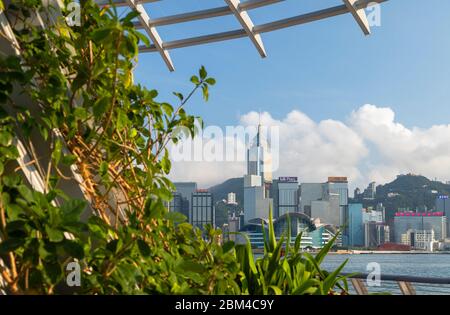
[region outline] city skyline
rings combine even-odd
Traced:
[[[262,113],[252,112],[242,118],[240,126],[252,126],[260,122],[264,125],[278,127],[280,135],[279,148],[279,168],[274,172],[274,176],[297,176],[303,182],[322,182],[329,176],[348,176],[351,190],[357,187],[364,188],[372,181],[382,184],[390,182],[398,175],[412,173],[445,182],[450,179],[450,172],[443,166],[450,165],[450,159],[448,155],[448,145],[450,141],[450,125],[434,126],[430,129],[408,128],[396,121],[394,112],[388,108],[382,108],[371,105],[364,105],[350,115],[346,122],[331,120],[316,122],[299,111],[292,112],[283,120],[276,120],[266,112]],[[173,162],[172,179],[176,181],[196,181],[206,188],[221,183],[230,178],[241,177],[246,171],[245,161],[231,162],[185,162]],[[219,143],[224,139],[207,139],[210,141]]]
[[[450,42],[441,39],[450,25],[446,12],[450,12],[450,3],[439,2],[439,11],[433,2],[419,2],[410,7],[402,1],[387,1],[381,8],[381,25],[372,28],[372,35],[366,38],[350,16],[342,16],[269,34],[263,36],[269,57],[261,60],[250,41],[242,39],[171,51],[178,64],[176,73],[169,73],[158,54],[142,54],[135,75],[136,82],[160,90],[161,95],[169,95],[173,91],[187,92],[190,88],[188,77],[203,63],[218,83],[211,91],[210,103],[204,104],[198,95],[186,110],[201,116],[206,124],[220,127],[251,124],[257,125],[259,112],[263,112],[263,123],[271,122],[281,125],[286,131],[280,148],[284,161],[277,176],[297,176],[303,181],[311,182],[324,180],[328,176],[348,175],[352,187],[364,187],[370,182],[386,183],[403,173],[416,173],[443,181],[450,180],[450,156],[447,147],[450,147],[450,107],[445,105],[449,98],[450,74]],[[172,180],[194,180],[203,186],[208,187],[244,173],[245,163],[224,164],[204,163],[174,163]],[[336,4],[337,1],[326,0],[319,3],[311,1],[289,1],[271,6],[270,13],[275,17],[281,17],[288,12],[307,12]],[[204,8],[204,1],[189,1],[176,7],[163,3],[146,5],[155,17]],[[208,20],[185,25],[183,36],[212,30]],[[179,36],[180,28],[160,27],[161,36],[170,40]],[[252,18],[258,23],[264,23],[268,8],[251,11]],[[222,27],[236,28],[235,21],[224,17]],[[336,134],[353,140],[347,142],[335,137]],[[211,8],[222,1],[210,2]],[[230,52],[239,52],[238,58]],[[311,127],[304,131],[304,125]]]

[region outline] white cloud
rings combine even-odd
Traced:
[[[378,156],[378,161],[369,167],[367,177],[372,178],[380,182],[385,182],[394,179],[396,175],[410,172],[420,174],[432,178],[445,179],[450,178],[450,125],[438,125],[425,129],[415,127],[411,128],[407,128],[401,124],[395,121],[395,113],[389,108],[381,108],[371,105],[365,105],[352,113],[349,122],[352,128],[364,138],[365,142],[373,145],[372,152]]]
[[[414,127],[409,129],[395,120],[394,110],[370,105],[364,105],[351,113],[347,121],[330,120],[315,121],[300,111],[293,111],[279,121],[267,113],[259,114],[254,111],[241,116],[240,124],[244,126],[257,125],[259,121],[266,126],[278,126],[280,138],[279,158],[280,162],[279,169],[275,172],[275,176],[298,176],[301,182],[323,182],[330,176],[348,176],[353,186],[363,187],[373,180],[383,184],[394,179],[396,175],[410,172],[423,175],[431,178],[450,179],[450,125],[439,125],[424,129]],[[223,181],[229,178],[242,176],[246,170],[244,162],[174,162],[171,178],[175,180],[193,180],[206,187]],[[209,141],[220,143],[223,139],[219,137]],[[241,150],[244,143],[240,143]]]

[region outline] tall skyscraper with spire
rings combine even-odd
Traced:
[[[261,176],[262,183],[268,183],[272,182],[272,157],[270,151],[270,145],[266,138],[263,135],[261,131],[261,123],[258,126],[257,134],[247,151],[247,175],[254,175]]]
[[[261,218],[268,219],[269,209],[273,202],[269,197],[270,185],[272,181],[272,157],[270,153],[270,145],[262,133],[262,127],[259,122],[256,136],[250,145],[247,151],[247,175],[244,176],[244,222],[247,223],[250,219]]]

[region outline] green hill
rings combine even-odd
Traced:
[[[239,205],[243,205],[244,196],[243,183],[243,178],[233,178],[229,179],[222,183],[209,188],[209,191],[213,193],[215,201],[218,201],[223,199],[227,199],[228,193],[233,192],[236,194],[236,199]]]
[[[219,227],[228,222],[228,215],[233,212],[238,213],[243,209],[244,194],[243,187],[243,178],[233,178],[226,181],[222,183],[209,188],[209,191],[213,193],[214,198],[216,202],[215,206],[216,216],[216,225]],[[236,200],[239,204],[235,206],[231,205],[221,202],[221,200],[226,199],[229,192],[234,192],[236,195]]]
[[[438,195],[450,195],[450,186],[441,182],[430,180],[424,176],[408,174],[409,175],[399,175],[393,182],[377,186],[376,191],[376,198],[373,200],[365,200],[361,197],[352,200],[352,202],[361,202],[365,207],[376,206],[376,204],[381,202],[386,208],[386,212],[387,218],[391,218],[396,211],[403,208],[408,208],[411,210],[417,210],[422,211],[426,209],[431,211],[435,206],[435,200]]]

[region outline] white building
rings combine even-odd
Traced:
[[[419,230],[409,229],[407,232],[401,235],[401,240],[402,244],[406,245],[410,245],[414,249],[430,251],[434,251],[435,243],[437,243],[434,230]]]
[[[268,191],[267,187],[272,183],[272,162],[268,143],[262,136],[261,131],[261,127],[259,124],[257,134],[253,142],[247,151],[247,175],[244,176],[244,223],[247,224],[251,219],[260,218],[267,219],[269,216],[269,210],[271,206],[273,210],[273,200],[268,197]]]
[[[228,192],[227,199],[227,204],[233,205],[237,205],[236,196],[236,194],[232,192],[230,192],[229,194]]]

